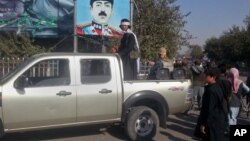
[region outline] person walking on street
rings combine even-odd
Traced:
[[[197,124],[197,129],[200,131],[196,131],[201,134],[202,139],[205,141],[229,141],[229,137],[225,135],[226,130],[227,132],[228,124],[228,116],[227,103],[225,97],[224,99],[224,94],[222,89],[218,83],[217,82],[219,73],[216,68],[211,68],[205,71],[205,82],[208,84],[205,86],[205,90],[204,92],[202,105],[200,113]]]
[[[192,101],[194,104],[196,100],[198,104],[198,109],[202,108],[201,107],[202,99],[201,99],[204,92],[204,80],[203,82],[204,76],[204,69],[201,65],[201,61],[198,59],[196,59],[193,66],[191,68],[192,75],[193,91],[193,99]]]
[[[223,91],[224,95],[224,98],[228,101],[226,101],[228,106],[227,108],[229,112],[230,110],[229,102],[232,96],[232,84],[230,80],[228,80],[227,75],[227,69],[225,64],[220,64],[218,67],[218,68],[220,72],[219,79],[217,81],[218,85],[219,84]]]
[[[248,86],[241,80],[240,81],[239,70],[236,68],[231,68],[229,71],[228,78],[229,80],[232,84],[232,89],[233,93],[231,98],[230,99],[230,114],[228,115],[229,117],[229,124],[232,125],[237,125],[237,117],[239,113],[241,103],[240,100],[242,95],[247,94],[248,94],[250,90]]]
[[[192,73],[189,66],[188,65],[188,61],[185,57],[183,60],[182,58],[182,67],[181,67],[185,72],[185,78],[188,79],[192,79]]]

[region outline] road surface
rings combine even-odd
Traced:
[[[90,126],[78,127],[59,129],[55,129],[38,131],[19,133],[11,133],[6,135],[1,141],[128,141],[127,137],[124,133],[122,128],[118,125],[110,125],[108,126]],[[167,129],[160,129],[153,141],[194,141],[192,134],[195,127],[197,118],[199,114],[199,111],[190,111],[187,115],[183,114],[175,115],[170,115],[167,124]],[[241,115],[244,117],[239,120],[240,124],[250,124],[250,120],[246,119],[245,115]]]

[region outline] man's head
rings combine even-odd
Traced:
[[[110,19],[112,13],[113,5],[113,0],[90,0],[90,12],[92,16],[94,21],[99,24],[107,24],[109,19]]]
[[[225,63],[221,63],[218,67],[220,71],[221,74],[224,75],[225,75],[227,70],[226,65]]]
[[[116,46],[112,46],[110,49],[110,53],[117,53],[118,50]]]
[[[159,47],[158,55],[160,59],[165,60],[167,59],[167,52],[166,48],[162,47],[160,49]]]
[[[196,59],[194,63],[194,64],[199,66],[200,64],[201,66],[201,60],[200,59]]]
[[[122,19],[121,22],[120,27],[122,30],[123,31],[127,31],[130,27],[131,29],[130,21],[127,19]]]
[[[188,64],[188,60],[185,58],[183,58],[182,61],[182,66],[187,66]]]
[[[205,82],[208,84],[212,84],[216,82],[216,81],[219,77],[219,72],[217,68],[211,68],[207,69],[204,73],[205,73]]]

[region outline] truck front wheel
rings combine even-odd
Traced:
[[[150,140],[156,135],[159,125],[159,120],[157,115],[155,111],[145,106],[140,106],[138,107],[133,107],[129,113],[128,114],[127,120],[125,124],[125,129],[127,134],[132,141],[141,141]]]

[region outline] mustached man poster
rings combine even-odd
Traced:
[[[76,10],[77,12],[76,26],[77,34],[81,36],[82,35],[113,36],[120,36],[121,34],[121,30],[119,27],[121,19],[130,19],[130,0],[77,0]]]

